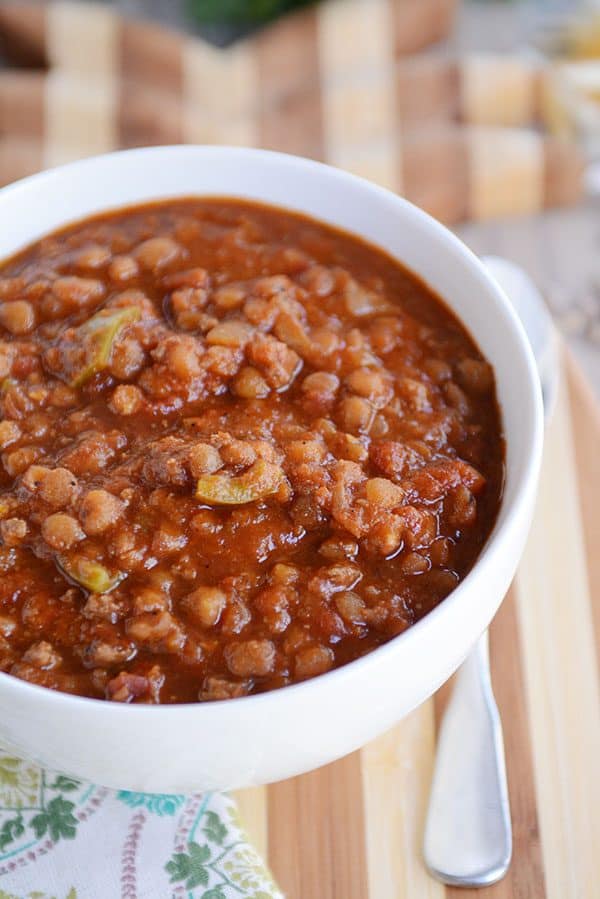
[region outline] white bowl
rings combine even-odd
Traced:
[[[430,696],[454,671],[492,619],[514,575],[530,523],[540,463],[542,440],[541,396],[532,356],[524,333],[510,305],[477,258],[447,229],[400,197],[353,176],[315,162],[271,152],[237,148],[178,146],[127,151],[82,161],[35,176],[0,191],[0,260],[60,226],[102,211],[159,198],[200,195],[254,198],[308,214],[361,236],[391,253],[438,292],[466,325],[495,370],[507,446],[505,492],[495,528],[474,568],[446,600],[416,625],[367,656],[317,678],[273,692],[229,701],[167,706],[124,705],[61,694],[0,673],[0,740],[17,754],[27,756],[45,766],[110,787],[143,791],[189,792],[194,790],[230,788],[275,781],[312,769],[352,751],[380,734]]]

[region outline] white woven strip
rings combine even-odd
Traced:
[[[183,131],[185,143],[214,143],[252,145],[257,144],[257,74],[253,46],[248,42],[243,42],[225,52],[197,40],[191,39],[185,42],[183,53],[183,92],[184,112]]]
[[[46,79],[44,165],[50,166],[85,156],[106,152],[118,147],[118,94],[119,38],[118,19],[114,12],[103,5],[60,1],[48,6],[47,18],[48,50],[51,70]]]
[[[331,0],[318,8],[319,51],[322,86],[325,154],[328,161],[393,189],[400,189],[400,150],[396,126],[397,121],[394,87],[394,56],[391,12],[388,0]]]
[[[460,66],[461,76],[461,104],[464,120],[468,123],[478,125],[497,125],[506,126],[531,125],[536,113],[537,99],[537,69],[534,63],[516,57],[474,54],[465,57]]]
[[[539,212],[544,206],[544,151],[543,138],[535,132],[522,129],[485,128],[468,128],[467,141],[469,164],[469,205],[470,217],[475,220]]]

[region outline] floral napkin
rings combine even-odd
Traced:
[[[247,840],[232,799],[220,793],[185,795],[113,791],[47,771],[0,750],[0,899],[163,899],[284,899],[261,858]]]

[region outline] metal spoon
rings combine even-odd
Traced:
[[[430,873],[442,882],[461,887],[479,887],[497,882],[507,873],[512,853],[512,835],[501,722],[491,684],[488,634],[486,630],[461,667],[441,725],[424,839],[424,858]],[[541,380],[546,422],[553,411],[558,380],[558,357],[554,326],[539,291],[522,269],[506,260],[496,257],[485,257],[483,262],[515,308],[530,340]]]

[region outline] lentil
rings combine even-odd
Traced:
[[[0,547],[3,567],[0,609],[1,669],[43,686],[119,702],[162,703],[232,699],[313,677],[359,657],[399,634],[444,599],[473,564],[493,525],[500,502],[504,451],[492,369],[459,323],[432,292],[391,258],[359,240],[292,213],[242,201],[193,199],[158,203],[97,217],[50,236],[0,266]]]

